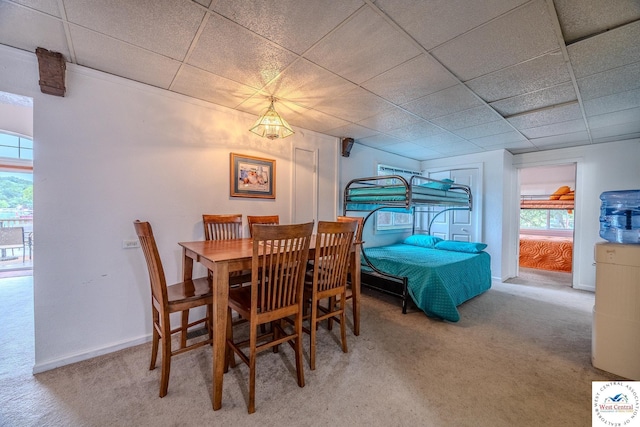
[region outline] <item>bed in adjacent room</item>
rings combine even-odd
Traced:
[[[519,258],[519,264],[521,267],[563,272],[572,272],[572,260],[573,238],[569,237],[521,234],[519,242],[520,251]]]

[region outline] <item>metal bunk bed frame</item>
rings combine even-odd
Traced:
[[[419,175],[412,175],[409,180],[399,175],[386,175],[380,176],[360,178],[351,180],[345,188],[343,199],[343,216],[348,212],[368,212],[363,221],[363,229],[369,219],[376,212],[387,209],[403,209],[414,215],[418,213],[426,213],[432,215],[428,223],[427,234],[430,234],[431,227],[436,218],[446,212],[457,210],[472,210],[472,196],[469,186],[458,184],[451,184],[449,190],[462,190],[467,194],[467,198],[453,204],[449,200],[446,204],[440,197],[432,198],[422,195],[419,202],[413,199],[413,187],[421,182],[426,183],[430,182],[444,184],[443,182]],[[372,270],[372,272],[361,270],[361,281],[362,285],[392,296],[399,297],[402,302],[402,313],[406,314],[409,300],[408,287],[408,278],[404,276],[398,276],[382,271],[373,265],[363,248],[361,252],[364,265]],[[393,200],[365,202],[361,201],[353,202],[349,200],[349,191],[353,185],[360,185],[356,188],[366,188],[377,189],[389,186],[370,183],[381,181],[397,180],[397,185],[404,185],[404,200]],[[362,205],[373,205],[373,209],[347,209],[351,203]],[[420,210],[425,206],[442,208],[438,211]],[[415,215],[412,226],[412,234],[415,234]]]

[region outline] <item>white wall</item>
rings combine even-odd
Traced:
[[[0,130],[7,131],[21,136],[32,137],[33,129],[33,115],[31,106],[15,105],[4,104],[0,101]]]
[[[573,286],[580,289],[595,291],[594,244],[604,240],[599,237],[600,194],[605,191],[636,189],[640,189],[640,139],[553,150],[518,155],[514,156],[514,166],[518,168],[535,166],[576,162],[575,224],[574,245]],[[517,242],[517,235],[512,235],[509,240]]]
[[[318,148],[321,162],[318,195],[331,194],[322,201],[319,211],[320,218],[333,217],[337,211],[336,188],[338,145],[335,138],[303,130],[282,141],[271,141],[257,137],[247,131],[256,117],[67,63],[67,92],[64,98],[41,94],[39,89],[37,60],[34,54],[0,46],[0,90],[34,98],[34,232],[37,237],[37,257],[34,268],[36,372],[91,357],[148,340],[151,332],[149,284],[143,254],[139,249],[122,249],[122,240],[136,238],[132,223],[136,219],[149,220],[153,225],[168,282],[177,281],[181,276],[181,253],[177,242],[204,238],[200,215],[207,213],[279,214],[285,223],[291,219],[291,154],[293,145]],[[275,200],[229,198],[229,156],[231,152],[276,159],[277,196]]]
[[[514,196],[510,190],[514,177],[514,171],[511,165],[513,156],[505,150],[493,151],[422,162],[422,170],[449,168],[449,169],[470,167],[477,165],[482,171],[483,178],[481,194],[474,194],[474,209],[482,209],[482,230],[483,242],[488,244],[486,251],[491,255],[491,272],[495,280],[504,280],[513,275],[510,271],[509,264],[504,262],[503,255],[509,253],[512,248],[507,240],[503,238],[503,227],[511,225],[505,214],[513,203]]]

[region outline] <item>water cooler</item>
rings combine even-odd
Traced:
[[[594,367],[633,380],[640,380],[640,245],[612,243],[596,243],[595,253],[596,263],[596,288],[592,337],[592,362]]]

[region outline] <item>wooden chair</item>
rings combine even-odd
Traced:
[[[150,370],[155,369],[159,344],[162,340],[162,362],[159,397],[163,397],[167,394],[169,378],[171,358],[176,355],[212,343],[212,327],[210,314],[212,310],[212,303],[213,299],[211,281],[206,277],[191,280],[167,286],[163,268],[151,226],[148,222],[135,221],[134,226],[144,253],[150,279],[152,307],[153,335]],[[170,322],[170,314],[176,312],[183,312],[199,306],[207,306],[207,317],[191,323],[172,329]],[[209,333],[208,339],[200,341],[187,345],[187,328],[207,322]],[[181,341],[178,349],[172,350],[171,339],[172,335],[181,332]]]
[[[304,376],[302,362],[302,321],[304,276],[313,226],[313,222],[303,224],[269,226],[258,224],[253,227],[252,285],[230,289],[229,300],[225,373],[230,365],[235,368],[235,353],[249,366],[249,392],[248,413],[255,413],[256,354],[271,347],[276,353],[280,344],[287,342],[294,348],[295,354],[298,387],[304,387]],[[234,343],[231,315],[233,309],[249,322],[249,340]],[[294,330],[290,333],[286,332],[283,318],[294,317]],[[271,323],[271,332],[258,336],[257,327],[267,323]],[[249,346],[249,355],[243,352],[241,347]]]
[[[354,236],[354,244],[362,245],[364,242],[362,241],[364,218],[362,217],[337,216],[337,222],[357,222],[357,228],[356,232]],[[354,299],[350,287],[347,287],[346,300],[352,300],[352,311],[355,315],[357,309],[358,301]],[[348,276],[347,283],[350,284],[352,279],[349,274]],[[357,321],[354,317],[354,332],[357,328],[355,322]],[[329,330],[332,326],[332,320],[329,320]]]
[[[257,216],[249,216],[248,214],[247,219],[250,237],[253,237],[252,228],[254,224],[277,225],[279,224],[279,215]]]
[[[203,223],[205,234],[205,240],[229,240],[242,238],[242,214],[223,214],[217,215],[203,214]],[[229,285],[240,285],[251,281],[250,270],[239,272],[232,272],[229,276]],[[212,277],[212,272],[209,270],[209,277]]]
[[[320,221],[317,227],[314,266],[311,276],[307,275],[304,294],[305,301],[310,301],[311,307],[309,318],[309,329],[304,331],[310,334],[310,370],[315,370],[317,326],[321,321],[331,319],[339,319],[343,352],[347,353],[345,305],[346,295],[346,283],[349,264],[349,256],[358,224],[354,221],[342,222],[330,222]],[[320,303],[325,300],[329,301],[328,308],[322,307]],[[340,298],[339,303],[335,303],[336,296]]]
[[[207,214],[202,214],[205,236],[205,240],[225,240],[238,239],[242,238],[242,214],[219,214],[215,215]]]

